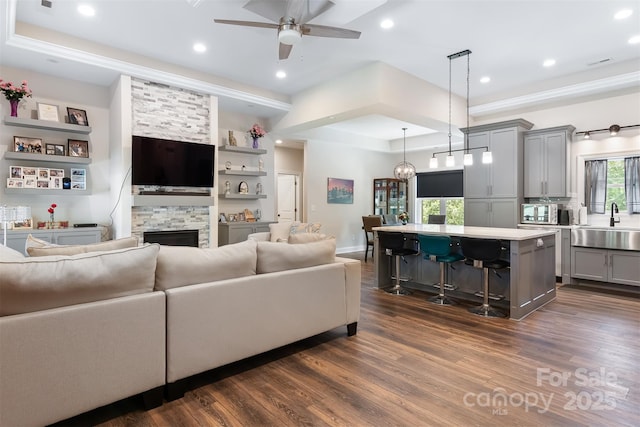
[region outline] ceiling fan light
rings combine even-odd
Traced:
[[[491,164],[492,162],[492,153],[489,151],[485,151],[484,153],[483,151],[482,162],[484,164]]]
[[[465,153],[463,157],[463,163],[465,166],[469,166],[473,165],[473,155],[470,153]]]
[[[278,39],[280,43],[288,45],[294,45],[299,42],[301,38],[301,34],[298,30],[294,29],[281,29],[278,34]]]
[[[431,158],[429,164],[429,168],[433,169],[438,168],[438,160],[435,156]]]

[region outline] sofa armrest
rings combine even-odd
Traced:
[[[257,241],[270,241],[270,237],[271,233],[269,232],[256,232],[258,233],[253,233],[248,235],[248,239],[254,240]]]
[[[361,294],[361,262],[358,260],[339,257],[335,257],[335,263],[343,263],[345,268],[345,284],[346,298],[347,320],[348,324],[359,321]]]

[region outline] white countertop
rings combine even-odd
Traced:
[[[419,234],[436,234],[452,236],[459,236],[484,239],[499,239],[504,240],[519,241],[554,235],[556,231],[549,229],[524,229],[502,228],[478,227],[467,226],[449,225],[413,224],[401,225],[374,227],[373,231],[394,232],[399,232]]]

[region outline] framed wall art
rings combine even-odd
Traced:
[[[39,102],[37,104],[37,111],[38,119],[41,120],[52,121],[59,122],[59,113],[58,106],[56,105]]]
[[[78,109],[69,107],[67,107],[67,111],[68,115],[69,123],[84,126],[88,126],[87,114],[85,110]]]
[[[88,158],[89,156],[88,141],[81,140],[69,139],[68,142],[68,147],[67,152],[69,157],[79,157]]]
[[[328,178],[327,191],[327,203],[332,204],[353,204],[354,180],[334,178]]]
[[[41,138],[32,138],[28,137],[14,136],[14,151],[17,152],[43,154],[43,143]]]

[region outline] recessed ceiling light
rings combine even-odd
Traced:
[[[394,26],[394,22],[390,19],[384,19],[380,24],[381,28],[385,29],[389,29],[393,27]]]
[[[615,19],[620,20],[625,19],[632,15],[633,11],[630,9],[624,9],[619,11],[614,15],[614,17]]]
[[[484,76],[480,78],[480,82],[484,84],[489,83],[491,80],[492,79],[488,76]]]
[[[276,72],[276,77],[280,79],[282,79],[286,78],[287,75],[285,71],[281,70],[280,70]]]
[[[87,4],[81,4],[77,7],[77,11],[82,15],[90,17],[95,16],[96,11],[93,7]]]
[[[206,45],[205,45],[202,43],[195,43],[193,46],[193,50],[198,53],[204,53],[207,49]]]
[[[628,40],[629,45],[630,44],[639,44],[640,42],[640,35],[636,35],[632,37]]]
[[[550,67],[555,65],[556,64],[556,60],[554,59],[547,59],[543,62],[543,66],[546,67]]]
[[[276,139],[275,142],[277,144],[281,144],[284,142],[280,139]]]

